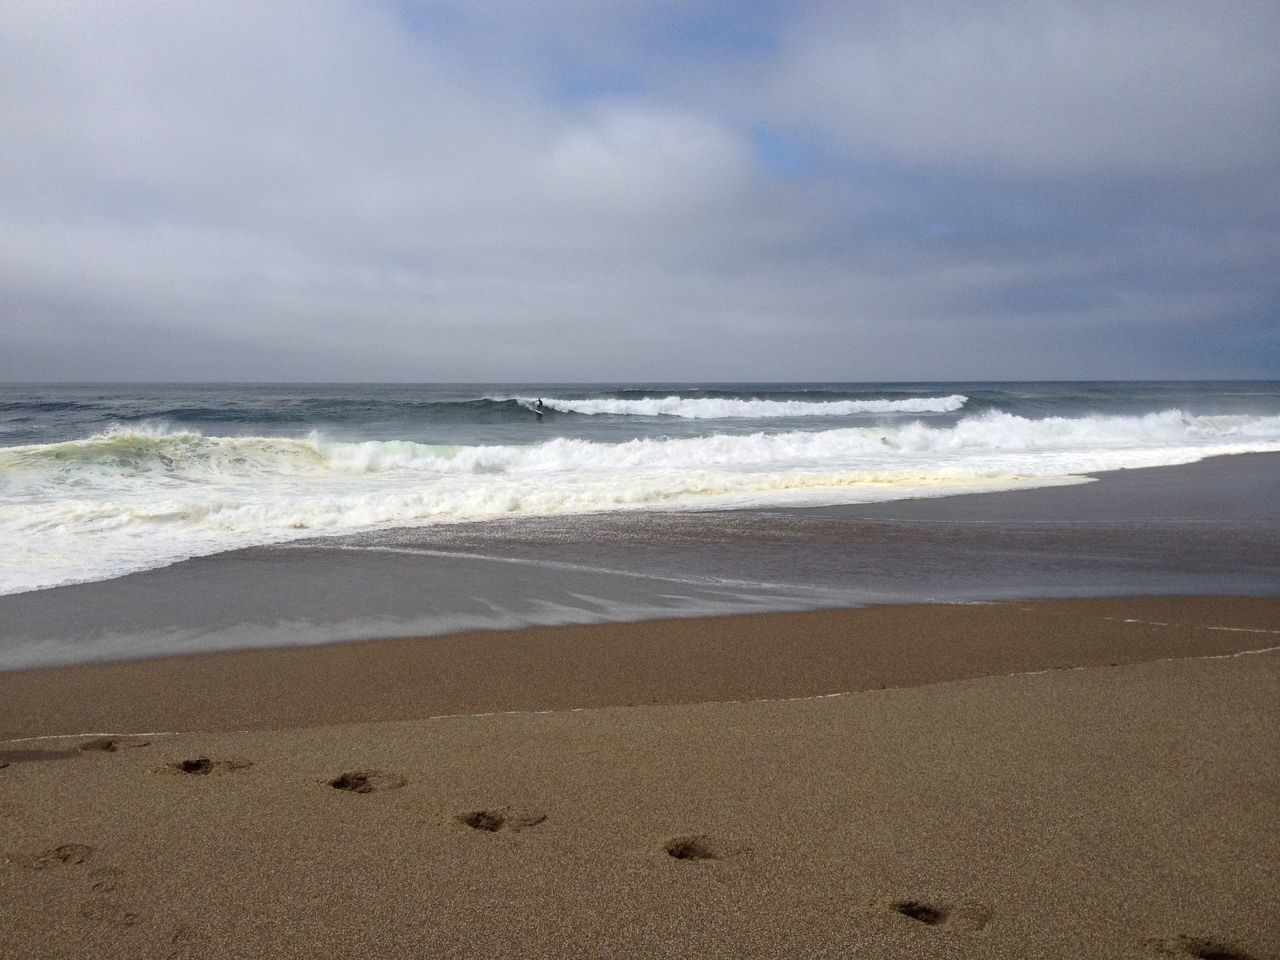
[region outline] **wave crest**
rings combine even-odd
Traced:
[[[552,398],[543,401],[545,407],[557,412],[596,415],[671,417],[695,419],[760,419],[806,417],[842,417],[860,414],[891,413],[947,413],[961,410],[969,398],[957,394],[940,398],[920,398],[819,401],[717,398],[691,398],[674,395],[658,398],[625,399],[609,398],[580,400]]]

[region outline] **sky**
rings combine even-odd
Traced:
[[[1280,378],[1280,5],[1273,0],[1077,2],[766,2],[762,0],[275,0],[271,1],[7,0],[0,6],[0,380],[519,381]]]

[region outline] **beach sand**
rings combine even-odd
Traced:
[[[0,958],[718,957],[1280,958],[1280,650],[1280,626],[1280,599],[1138,598],[899,607],[585,626],[198,656],[0,674]]]

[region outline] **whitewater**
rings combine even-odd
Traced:
[[[715,398],[691,398],[675,395],[657,398],[633,399],[606,398],[594,399],[551,399],[544,402],[544,408],[554,411],[592,416],[606,415],[686,418],[691,419],[752,419],[806,417],[842,417],[854,414],[881,413],[948,413],[962,409],[968,398],[958,394],[937,398],[924,398],[809,401],[791,400]]]
[[[302,389],[217,387],[197,396],[165,388],[64,396],[67,391],[0,397],[0,441],[37,430],[42,442],[0,444],[0,594],[119,576],[242,547],[394,527],[624,510],[690,510],[857,503],[1080,482],[1098,471],[1189,463],[1210,456],[1280,451],[1280,391],[1269,385],[1260,395],[1222,389],[1208,402],[1204,390],[1103,389],[980,389],[876,392],[850,385],[839,389],[723,388],[670,392],[623,390],[488,393],[331,389],[321,403]],[[1152,401],[1172,398],[1195,402],[1143,411]],[[538,398],[548,411],[545,420],[530,411]]]

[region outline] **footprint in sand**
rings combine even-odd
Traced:
[[[252,761],[242,758],[233,758],[222,760],[214,760],[206,756],[201,756],[196,758],[183,760],[167,764],[154,772],[161,773],[174,773],[192,775],[201,775],[224,774],[242,770],[252,766]]]
[[[917,898],[902,898],[880,901],[872,906],[878,912],[887,912],[923,926],[938,927],[945,926],[953,930],[980,931],[991,921],[991,910],[984,905],[970,902],[953,903]]]
[[[119,868],[106,866],[97,868],[89,872],[92,890],[97,893],[103,893],[116,891],[124,885],[125,877],[125,872]]]
[[[518,810],[506,807],[473,811],[457,815],[455,819],[464,825],[483,832],[497,832],[503,830],[514,832],[543,823],[548,816],[540,810],[526,809]]]
[[[936,905],[917,900],[902,900],[889,903],[890,909],[897,913],[914,921],[930,926],[940,925],[946,922],[949,917],[950,912],[946,906]]]
[[[132,926],[138,923],[141,918],[139,914],[129,910],[121,904],[113,901],[99,900],[91,900],[82,905],[80,911],[81,916],[96,923],[120,926]]]
[[[717,860],[725,857],[726,853],[716,841],[706,835],[685,835],[672,838],[665,844],[663,848],[667,855],[674,859],[684,861],[698,861]]]
[[[34,869],[41,869],[66,865],[80,865],[91,859],[95,851],[94,847],[84,844],[72,843],[62,845],[29,858],[27,865]]]
[[[1147,941],[1155,956],[1163,957],[1192,958],[1199,960],[1254,960],[1249,954],[1223,942],[1201,937],[1194,937],[1183,934],[1172,938]]]
[[[405,778],[398,775],[374,769],[362,769],[343,773],[323,782],[335,789],[351,793],[364,794],[403,787],[408,782]]]
[[[99,737],[84,742],[79,745],[78,750],[85,752],[117,752],[122,749],[134,749],[149,746],[150,741],[116,737]]]

